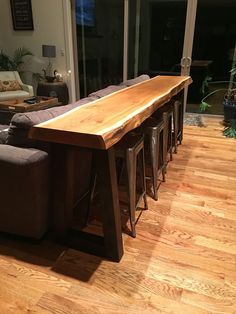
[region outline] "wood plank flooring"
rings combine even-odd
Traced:
[[[158,203],[149,198],[149,210],[143,213],[137,225],[137,238],[133,239],[124,233],[124,243],[125,253],[120,263],[113,263],[94,256],[63,247],[46,238],[39,244],[34,244],[18,239],[12,239],[0,236],[0,313],[121,313],[236,313],[236,141],[222,137],[221,118],[205,117],[204,122],[206,126],[202,128],[186,126],[184,141],[168,167],[167,180],[160,186]]]

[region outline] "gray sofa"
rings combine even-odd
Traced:
[[[13,116],[10,125],[0,125],[0,227],[0,231],[23,236],[39,239],[43,236],[50,226],[50,210],[52,205],[51,194],[51,190],[52,176],[51,172],[52,164],[50,149],[50,145],[45,143],[36,142],[28,138],[28,134],[29,130],[32,126],[51,119],[77,107],[88,103],[111,93],[140,82],[150,78],[146,75],[142,75],[134,79],[123,82],[118,86],[113,85],[93,93],[86,97],[72,104],[43,110],[26,113],[18,113]],[[88,187],[89,182],[84,182],[85,186],[81,187],[79,192],[81,196]],[[83,171],[82,175],[91,168],[89,161],[87,167],[83,167]],[[85,155],[82,160],[86,160]]]

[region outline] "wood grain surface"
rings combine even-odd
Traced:
[[[64,314],[79,313],[172,313],[176,314],[223,313],[231,314],[236,312],[236,165],[236,151],[235,140],[222,137],[222,118],[204,118],[205,126],[201,128],[188,126],[184,128],[185,133],[184,140],[173,160],[168,166],[166,182],[160,185],[158,202],[148,198],[149,210],[144,211],[137,225],[137,237],[134,239],[123,233],[125,253],[120,263],[115,263],[58,245],[47,237],[39,244],[32,244],[23,240],[0,237],[0,312],[4,314],[43,313],[60,313]],[[90,227],[93,228],[93,220]]]
[[[156,110],[167,102],[175,95],[185,87],[189,85],[192,81],[190,77],[178,76],[159,76],[114,93],[88,104],[75,109],[58,117],[38,125],[31,128],[30,134],[30,138],[46,141],[79,146],[92,148],[107,149],[116,143],[129,131],[137,127]]]

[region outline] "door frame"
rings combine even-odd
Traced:
[[[185,31],[183,48],[183,52],[181,62],[181,75],[188,76],[190,75],[190,71],[192,62],[192,55],[193,45],[195,26],[196,19],[197,9],[198,0],[187,0],[187,10],[186,14]],[[184,90],[184,113],[186,112],[187,98],[188,92],[188,88],[187,86]]]

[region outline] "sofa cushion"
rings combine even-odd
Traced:
[[[1,200],[1,209],[0,230],[5,232],[37,238],[41,238],[47,229],[49,222],[49,161],[48,154],[42,150],[21,148],[5,145],[0,145],[0,168],[1,178],[0,182]]]
[[[98,99],[98,97],[94,96],[89,96],[85,98],[83,98],[72,104],[71,105],[72,109],[83,105],[89,103]]]
[[[13,116],[11,122],[6,142],[7,144],[22,147],[37,147],[36,142],[28,138],[28,132],[30,128],[34,125],[41,123],[56,117],[73,109],[97,99],[93,97],[88,97],[78,101],[74,103],[63,106],[55,107],[43,110],[36,111],[25,113],[18,113]]]
[[[89,95],[89,96],[98,97],[96,98],[101,98],[112,93],[122,89],[126,87],[123,85],[111,85],[103,89],[97,91],[90,94]]]
[[[22,89],[18,81],[16,80],[0,80],[0,92],[11,91],[13,91],[22,90]]]
[[[32,148],[21,148],[5,145],[3,145],[2,147],[1,145],[0,163],[5,163],[15,165],[28,167],[29,166],[34,166],[35,163],[39,163],[47,158],[48,158],[48,154],[39,150]]]
[[[150,79],[149,75],[143,74],[133,79],[128,80],[121,83],[120,85],[122,86],[124,85],[128,87],[141,82],[145,81]]]

